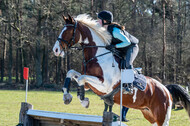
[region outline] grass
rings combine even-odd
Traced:
[[[83,114],[98,115],[102,116],[104,106],[103,102],[98,96],[91,92],[87,92],[86,95],[90,100],[90,105],[88,109],[86,109],[81,106],[79,101],[76,96],[76,92],[71,92],[72,96],[73,94],[73,99],[70,105],[64,105],[63,101],[62,100],[62,92],[36,91],[29,91],[28,94],[28,103],[32,104],[34,109],[41,110],[60,112],[73,113]],[[16,91],[0,90],[0,126],[14,126],[18,124],[19,120],[19,114],[21,102],[25,102],[25,92],[23,91]],[[139,110],[129,109],[129,111],[127,115],[127,119],[131,120],[125,124],[132,126],[152,126],[149,122],[145,120],[143,116]],[[170,126],[186,126],[190,125],[190,122],[187,114],[184,109],[178,111],[172,110],[172,112],[170,122]],[[113,111],[118,114],[120,113],[119,110],[119,105],[114,105]]]

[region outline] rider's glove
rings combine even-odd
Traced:
[[[115,45],[109,45],[105,47],[106,49],[110,50],[114,50],[115,49]]]

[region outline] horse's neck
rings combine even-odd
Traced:
[[[103,39],[92,29],[87,27],[87,26],[82,25],[80,26],[81,36],[81,45],[88,46],[94,46],[94,47],[88,47],[84,49],[85,57],[86,60],[88,60],[98,55],[105,53],[107,50],[104,48],[100,48],[95,46],[106,46],[105,45]]]
[[[103,84],[108,86],[105,86],[105,90],[109,91],[109,92],[111,91],[113,86],[119,82],[120,77],[120,73],[118,67],[117,62],[115,62],[114,58],[110,58],[114,56],[110,53],[106,54],[108,52],[110,52],[104,48],[100,47],[96,47],[90,48],[85,48],[84,50],[84,54],[86,62],[88,62],[85,67],[87,74],[98,77],[103,80],[108,80]],[[87,46],[105,46],[104,41],[93,29],[87,28],[86,26],[80,27],[81,32],[81,36],[82,40],[81,44]],[[116,67],[112,67],[112,66],[113,60]],[[107,83],[109,79],[110,82],[110,80],[114,81],[111,83]],[[96,57],[96,56],[102,56],[97,58]],[[108,69],[105,69],[106,68]]]

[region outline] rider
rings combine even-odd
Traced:
[[[121,57],[125,58],[126,62],[126,68],[130,74],[134,74],[133,69],[133,62],[135,59],[137,55],[139,50],[137,42],[131,41],[130,38],[125,35],[124,30],[125,29],[124,26],[121,26],[117,23],[113,22],[113,14],[109,11],[104,10],[99,13],[98,14],[98,21],[100,24],[101,25],[108,30],[108,31],[112,36],[112,40],[110,45],[106,46],[106,49],[110,50],[114,50],[115,49],[123,53],[119,54],[124,56]],[[131,88],[132,86],[132,82],[126,85],[127,88],[125,88],[128,92],[132,93],[133,89]]]

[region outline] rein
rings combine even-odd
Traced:
[[[84,54],[84,49],[87,48],[92,48],[96,47],[101,48],[105,48],[105,46],[82,46],[82,48],[76,47],[70,47],[78,50],[82,50],[83,54],[82,52],[83,56],[83,60],[84,70],[84,74],[86,74],[86,66],[87,64],[95,59],[97,59],[97,58],[105,55],[111,53],[111,51],[109,51],[105,53],[101,54],[97,56],[92,57],[92,58],[87,61],[86,60]]]
[[[87,46],[83,45],[82,48],[76,47],[70,47],[78,50],[82,50],[83,52],[83,58],[84,70],[84,74],[86,74],[86,66],[87,64],[95,59],[97,59],[99,57],[106,55],[110,53],[112,53],[119,58],[122,59],[122,58],[119,54],[119,53],[116,49],[114,50],[109,51],[105,53],[101,54],[97,56],[92,57],[92,58],[87,61],[85,60],[84,51],[85,48],[92,48],[96,47],[100,48],[104,48],[107,46]]]

